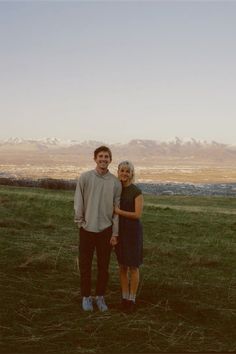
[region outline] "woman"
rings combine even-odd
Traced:
[[[134,180],[134,168],[131,162],[127,161],[122,161],[118,167],[118,177],[122,184],[122,188],[120,208],[117,207],[114,209],[115,213],[119,215],[119,240],[116,247],[116,251],[120,272],[120,279],[122,294],[122,309],[129,311],[135,311],[135,305],[136,295],[139,283],[139,267],[142,263],[143,240],[142,233],[142,225],[140,221],[140,218],[142,214],[143,206],[143,198],[141,190],[132,183]]]

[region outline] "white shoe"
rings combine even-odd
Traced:
[[[97,306],[100,311],[104,312],[108,310],[108,308],[105,302],[104,296],[96,296],[96,302]]]
[[[87,297],[83,297],[82,302],[82,307],[84,311],[93,311],[93,307],[92,298],[91,296]]]

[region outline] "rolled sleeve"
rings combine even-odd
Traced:
[[[74,219],[75,223],[77,223],[79,227],[83,226],[85,220],[84,219],[84,207],[83,188],[83,180],[81,176],[78,180],[75,193],[74,200]]]
[[[114,198],[114,205],[115,207],[119,207],[120,205],[120,199],[122,188],[121,183],[118,181],[115,191]],[[118,236],[119,234],[119,217],[118,215],[114,213],[113,216],[112,234],[112,236]]]

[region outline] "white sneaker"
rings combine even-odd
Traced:
[[[108,308],[105,302],[104,296],[96,296],[96,302],[97,306],[100,311],[104,312],[108,310]]]
[[[87,297],[83,297],[82,302],[82,307],[84,311],[93,311],[93,307],[92,298],[91,296]]]

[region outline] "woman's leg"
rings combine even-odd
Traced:
[[[128,271],[128,267],[121,265],[119,266],[120,276],[120,281],[122,293],[122,298],[124,299],[128,299],[129,297],[129,284]]]
[[[135,302],[136,295],[139,283],[139,268],[135,267],[131,267],[129,268],[130,272],[130,295],[129,299]]]

